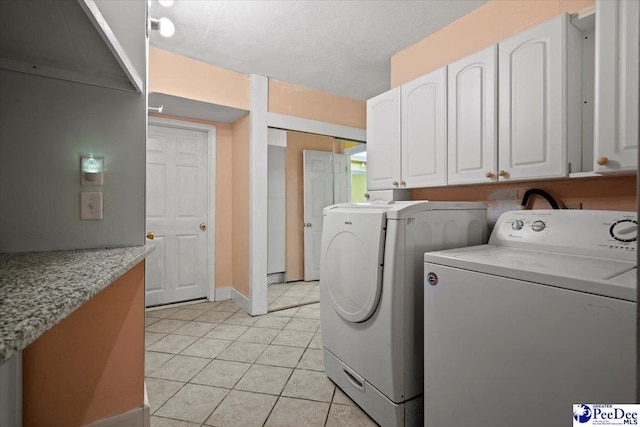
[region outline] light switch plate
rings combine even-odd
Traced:
[[[103,220],[103,201],[102,192],[81,192],[80,195],[81,216],[81,220]]]

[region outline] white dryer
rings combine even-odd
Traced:
[[[423,334],[422,326],[423,304],[422,283],[423,255],[426,251],[480,244],[487,239],[486,207],[483,203],[427,202],[395,202],[339,204],[325,208],[321,252],[320,290],[321,294],[321,320],[326,374],[381,426],[422,425],[423,374],[422,369]]]
[[[637,219],[635,212],[560,210],[510,211],[501,215],[487,245],[425,254],[425,425],[432,427],[464,426],[491,427],[571,426],[573,404],[600,404],[633,403],[635,399],[636,360],[636,259]]]

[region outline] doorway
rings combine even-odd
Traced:
[[[214,233],[213,181],[215,176],[215,128],[170,120],[150,118],[147,139],[147,154],[146,225],[148,241],[155,245],[156,249],[145,261],[145,303],[149,307],[207,298],[213,299]]]

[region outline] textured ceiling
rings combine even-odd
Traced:
[[[175,23],[176,31],[173,37],[165,38],[152,31],[150,35],[150,45],[224,68],[247,74],[257,74],[361,100],[364,100],[390,89],[390,57],[397,52],[412,45],[483,4],[487,0],[371,1],[338,1],[322,0],[256,1],[178,0],[168,9],[152,0],[149,15],[154,18],[168,17]]]

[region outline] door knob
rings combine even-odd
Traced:
[[[397,181],[393,181],[392,184],[394,187],[398,187],[399,183]]]
[[[601,166],[607,165],[609,161],[610,160],[606,157],[604,156],[597,158],[597,164]]]
[[[199,226],[199,227],[202,231],[206,231],[207,229],[207,227],[205,223],[201,223]]]
[[[364,193],[364,195],[365,199],[369,200],[370,196],[370,194],[368,193]]]
[[[151,231],[146,234],[146,238],[150,240],[154,240],[155,234],[154,236],[154,232]]]
[[[307,228],[312,226],[312,224],[310,223],[304,223],[304,227]]]
[[[485,177],[488,178],[492,178],[494,175],[494,173],[490,171],[486,171],[488,172],[485,172]]]
[[[499,170],[498,173],[499,176],[503,177],[507,175],[507,172],[504,170]]]
[[[406,182],[402,180],[400,182],[400,186],[403,187],[407,186],[406,185]]]

